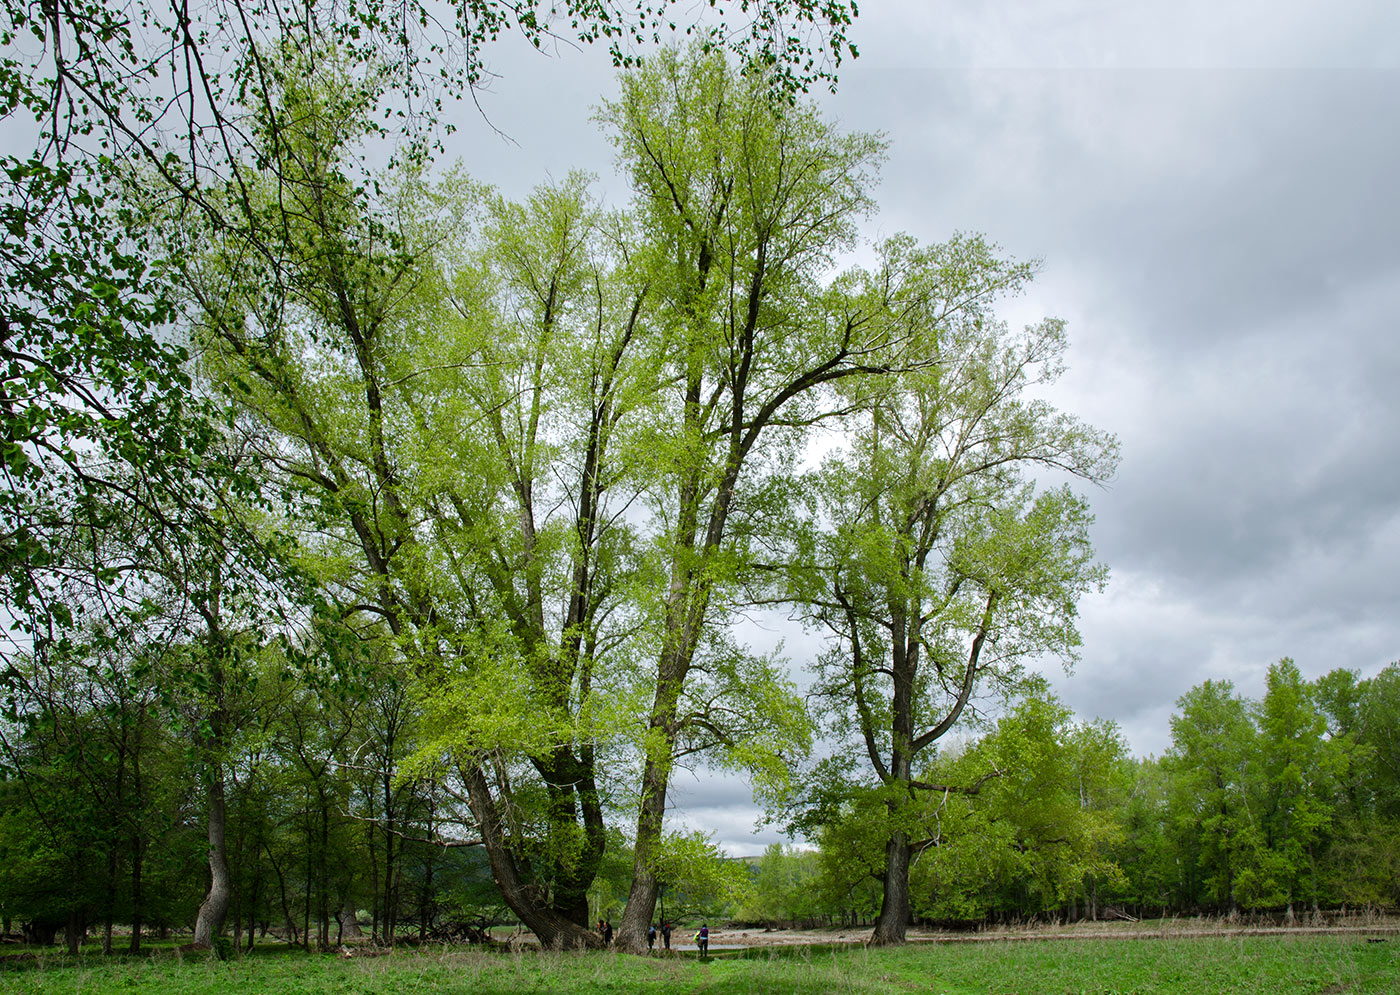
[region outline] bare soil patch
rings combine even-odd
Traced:
[[[1276,925],[1264,917],[1249,917],[1233,921],[1222,918],[1178,918],[1132,921],[1101,920],[1070,923],[1037,923],[986,926],[970,930],[911,927],[906,935],[909,942],[963,944],[1065,940],[1113,940],[1164,938],[1357,935],[1378,942],[1400,942],[1400,916],[1369,913],[1333,915],[1291,925]],[[742,948],[799,946],[864,945],[871,939],[872,927],[825,927],[809,929],[767,929],[760,927],[729,928],[710,926],[710,950],[717,952]],[[493,939],[512,948],[539,946],[531,932],[498,933]],[[696,953],[691,927],[677,928],[672,939],[671,953]],[[664,952],[658,936],[656,952]]]
[[[1315,923],[1276,926],[1259,920],[1231,921],[1219,918],[1181,918],[1135,921],[1085,921],[1069,924],[1029,924],[1009,926],[990,926],[969,931],[920,928],[911,928],[906,935],[910,943],[983,943],[1040,941],[1062,939],[1085,940],[1115,940],[1141,938],[1182,938],[1239,936],[1282,936],[1363,935],[1383,942],[1393,937],[1400,943],[1400,916],[1362,915],[1334,917]],[[871,927],[831,927],[815,929],[712,929],[710,939],[712,949],[721,945],[751,947],[802,945],[863,944],[870,940]],[[693,944],[672,942],[682,952]]]

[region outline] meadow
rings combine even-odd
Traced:
[[[967,944],[917,943],[898,949],[868,949],[861,946],[767,947],[718,954],[702,960],[691,954],[646,959],[613,953],[553,954],[529,950],[511,953],[463,949],[401,950],[379,957],[348,957],[274,949],[227,961],[163,949],[138,959],[84,955],[74,959],[55,952],[7,959],[0,968],[0,993],[158,993],[162,995],[359,995],[435,993],[522,995],[559,992],[574,995],[727,995],[920,992],[959,994],[1004,993],[1204,995],[1208,993],[1286,993],[1296,995],[1391,995],[1400,989],[1400,939],[1349,935],[1045,940]]]

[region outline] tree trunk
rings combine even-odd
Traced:
[[[86,931],[86,923],[81,909],[75,905],[69,909],[65,931],[67,951],[71,956],[77,956],[80,952],[81,942]]]
[[[592,750],[585,749],[576,757],[569,746],[559,746],[548,757],[535,760],[535,766],[549,787],[549,841],[552,848],[561,848],[570,855],[564,859],[553,859],[549,868],[551,909],[587,929],[591,928],[588,891],[597,875],[606,846],[606,826],[597,790]],[[582,843],[575,848],[580,827],[584,833]]]
[[[137,828],[130,836],[130,848],[132,856],[131,873],[131,934],[127,953],[138,954],[141,948],[141,938],[144,925],[143,873],[144,853],[147,845],[144,833]],[[144,806],[141,771],[139,763],[140,750],[134,751],[133,768],[133,790],[139,805]]]
[[[370,935],[372,942],[380,943],[381,893],[377,844],[375,835],[374,804],[374,793],[366,786],[365,795],[369,803],[369,812],[371,819],[365,823],[366,842],[370,863],[371,901],[370,905],[371,921]]]
[[[384,838],[385,842],[383,902],[380,929],[380,942],[386,946],[392,946],[395,938],[395,925],[397,913],[397,897],[395,886],[397,868],[394,850],[396,814],[394,804],[392,776],[386,767],[382,775],[384,806]]]
[[[644,954],[646,931],[654,916],[659,884],[656,873],[656,862],[663,829],[667,794],[677,732],[678,704],[696,646],[696,637],[703,620],[705,597],[703,592],[692,594],[689,602],[686,598],[688,580],[683,576],[674,576],[667,611],[667,636],[658,667],[658,679],[649,720],[649,731],[655,735],[657,755],[648,754],[643,770],[636,839],[634,843],[633,878],[616,941],[618,948],[634,954]],[[682,526],[682,547],[690,545],[686,534],[691,526]]]
[[[661,838],[665,809],[665,799],[669,777],[670,741],[665,744],[667,755],[662,761],[650,757],[645,764],[642,781],[642,792],[634,854],[633,878],[625,908],[615,940],[618,948],[631,953],[643,953],[645,949],[645,936],[648,925],[653,921],[658,893],[658,882],[655,872],[656,848]]]
[[[338,919],[342,937],[349,939],[359,939],[363,937],[363,933],[357,919],[357,912],[354,902],[347,895],[342,904],[342,909]]]
[[[77,860],[69,860],[70,889],[65,932],[65,938],[68,954],[75,956],[79,953],[81,940],[85,929],[85,920],[80,902],[81,890],[79,886],[79,864]],[[52,943],[52,932],[48,941]]]
[[[214,939],[222,932],[230,904],[231,892],[231,880],[225,845],[226,815],[225,787],[222,767],[216,761],[206,764],[208,815],[208,857],[210,873],[209,891],[200,907],[195,929],[194,942],[198,947],[212,948]]]
[[[419,913],[419,942],[420,946],[426,942],[429,929],[433,896],[433,862],[430,850],[425,861],[423,885],[420,892]]]
[[[116,902],[118,863],[117,843],[113,841],[107,848],[107,859],[102,941],[102,951],[104,955],[110,955],[112,951],[114,909]]]
[[[296,941],[296,929],[290,908],[288,899],[284,874],[271,849],[270,845],[264,839],[263,844],[278,881],[281,906],[288,933],[288,942],[295,945]]]
[[[507,905],[536,936],[545,950],[600,948],[603,940],[594,931],[547,906],[537,888],[522,880],[513,855],[506,842],[506,834],[485,776],[479,768],[463,768],[462,773],[467,784],[469,805],[478,823],[491,866],[493,878]]]
[[[247,940],[245,949],[251,951],[255,945],[256,927],[256,916],[257,908],[261,899],[264,879],[260,872],[254,875],[251,891],[251,895],[249,900],[246,927]],[[255,865],[256,867],[256,860],[254,855]]]
[[[893,826],[903,825],[902,812],[908,806],[914,753],[914,690],[918,667],[918,613],[909,611],[908,606],[898,599],[890,599],[893,690],[891,701],[891,752],[887,787],[896,793],[885,801]],[[907,833],[897,828],[887,839],[881,904],[871,941],[876,946],[904,944],[910,914],[909,879],[911,848]],[[909,567],[906,562],[903,574],[908,575]]]
[[[906,940],[906,934],[910,913],[909,881],[910,847],[907,835],[897,831],[886,843],[886,857],[883,881],[881,909],[876,921],[871,941],[872,945],[879,946],[903,944]]]
[[[212,949],[214,939],[222,933],[230,903],[232,885],[226,847],[227,807],[223,764],[227,721],[226,676],[225,667],[229,645],[220,623],[221,571],[216,567],[210,581],[208,602],[201,610],[208,628],[208,729],[196,735],[206,793],[208,856],[210,875],[209,891],[199,909],[194,930],[194,945]]]
[[[331,915],[327,861],[329,844],[329,804],[322,787],[317,785],[320,821],[320,851],[318,855],[318,946],[322,951],[330,948],[330,921]]]
[[[311,844],[312,836],[309,814],[308,814],[305,834],[306,856],[304,883],[304,896],[302,930],[303,946],[308,952],[311,948],[311,911],[313,878],[312,867],[313,857]]]

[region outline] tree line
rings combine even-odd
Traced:
[[[932,761],[927,776],[962,784],[981,783],[976,794],[950,791],[926,799],[906,830],[917,854],[909,877],[914,917],[943,923],[1211,914],[1229,918],[1265,913],[1302,923],[1323,910],[1393,908],[1397,902],[1396,710],[1400,705],[1400,664],[1391,664],[1368,680],[1344,668],[1307,682],[1290,659],[1271,666],[1261,700],[1241,696],[1228,681],[1206,681],[1181,696],[1171,720],[1171,746],[1159,757],[1132,757],[1113,723],[1079,721],[1049,696],[1029,696],[977,737]],[[884,786],[866,779],[857,789],[834,783],[844,775],[828,760],[792,823],[812,833],[815,852],[770,852],[773,879],[788,882],[760,894],[754,917],[877,919],[881,905]]]
[[[1132,918],[1188,914],[1281,916],[1304,923],[1323,910],[1393,907],[1397,902],[1396,713],[1400,706],[1400,664],[1365,680],[1342,668],[1310,682],[1286,659],[1272,667],[1262,699],[1244,699],[1226,682],[1206,681],[1178,699],[1170,746],[1161,757],[1133,758],[1113,723],[1079,720],[1047,693],[1034,692],[931,761],[924,775],[979,787],[926,797],[900,826],[911,842],[908,924],[958,925],[1031,919]],[[312,686],[269,660],[241,696],[228,766],[226,842],[230,871],[229,943],[247,950],[266,937],[323,949],[364,936],[378,942],[481,941],[490,926],[516,921],[491,878],[489,863],[470,837],[474,817],[458,786],[440,775],[403,779],[395,761],[422,731],[402,686],[384,671]],[[104,949],[139,950],[144,938],[192,928],[205,895],[206,841],[194,749],[142,681],[109,650],[102,669],[76,665],[32,673],[31,694],[43,697],[42,722],[4,740],[6,777],[0,799],[0,908],[5,934],[47,944],[62,930],[72,949],[94,929]],[[771,845],[761,858],[737,860],[718,854],[701,833],[675,839],[658,873],[660,917],[806,926],[877,924],[882,914],[889,824],[882,783],[834,782],[828,759],[808,764],[804,790],[788,801],[789,829],[812,834],[803,847]],[[591,921],[618,913],[630,891],[632,847],[615,829],[586,896]]]

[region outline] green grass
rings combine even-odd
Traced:
[[[86,955],[74,961],[56,952],[0,966],[0,993],[156,993],[172,995],[406,995],[449,993],[477,995],[528,995],[557,992],[572,995],[738,995],[846,993],[1023,993],[1035,995],[1133,993],[1200,995],[1219,993],[1286,993],[1292,995],[1391,995],[1400,990],[1400,939],[1375,944],[1355,936],[1282,936],[1184,939],[1058,940],[964,944],[918,944],[895,950],[852,948],[773,948],[699,961],[693,957],[639,958],[610,953],[566,954],[401,951],[377,958],[347,959],[288,951],[270,952],[230,962],[161,953],[135,960]]]

